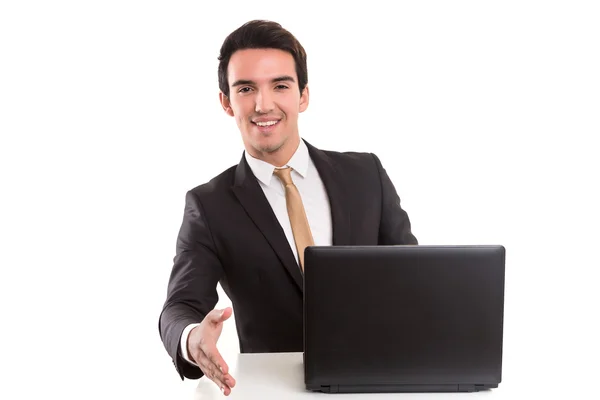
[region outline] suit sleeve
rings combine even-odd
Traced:
[[[180,343],[181,335],[187,325],[201,322],[207,313],[213,310],[218,301],[217,285],[223,273],[223,269],[218,256],[207,220],[199,198],[190,191],[186,195],[185,207],[183,221],[177,239],[176,252],[167,290],[167,297],[159,318],[159,330],[161,339],[168,353],[171,357],[181,378],[197,379],[203,376],[203,371],[184,360],[181,354]]]
[[[412,234],[410,220],[406,211],[402,209],[400,199],[395,188],[386,171],[383,167],[379,159],[375,154],[371,154],[373,157],[380,177],[382,192],[382,208],[378,244],[380,245],[401,245],[418,244],[416,237]]]

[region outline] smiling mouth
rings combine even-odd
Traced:
[[[279,120],[271,120],[273,121],[256,122],[252,122],[256,125],[260,127],[268,127],[276,125],[278,122],[279,124]]]
[[[255,121],[251,122],[257,127],[258,131],[264,134],[268,134],[272,132],[277,126],[280,122],[280,120],[272,120],[271,121],[267,121],[253,122]]]

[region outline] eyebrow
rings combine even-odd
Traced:
[[[295,80],[293,77],[285,75],[286,76],[281,76],[273,79],[272,78],[271,83],[284,82],[286,81],[291,82],[295,82]],[[256,82],[255,82],[251,80],[237,80],[232,84],[232,88],[233,87],[244,85],[256,85]]]

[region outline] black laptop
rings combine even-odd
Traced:
[[[501,381],[502,365],[505,264],[505,248],[499,245],[487,246],[444,246],[410,245],[406,246],[316,246],[306,248],[304,282],[304,362],[305,384],[308,390],[326,392],[464,392],[496,388]]]

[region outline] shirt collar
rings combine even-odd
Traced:
[[[266,162],[253,157],[245,150],[245,158],[250,168],[259,181],[268,186],[269,186],[272,178],[275,166]],[[309,155],[307,146],[301,138],[300,141],[299,146],[291,158],[286,165],[290,167],[303,178],[306,178],[309,164]]]

